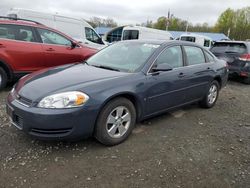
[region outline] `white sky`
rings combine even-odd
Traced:
[[[169,9],[174,16],[179,18],[186,19],[194,24],[206,22],[211,25],[215,23],[218,17],[225,9],[230,8],[236,9],[244,7],[250,6],[250,0],[179,0],[70,0],[72,1],[64,0],[15,0],[0,0],[0,15],[5,15],[8,10],[13,7],[20,8],[25,8],[45,12],[55,13],[56,12],[62,15],[75,16],[88,19],[94,16],[105,18],[109,17],[114,19],[119,25],[126,24],[133,24],[145,22],[147,19],[155,21],[158,17],[166,15]]]

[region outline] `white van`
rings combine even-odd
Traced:
[[[207,49],[210,49],[212,47],[213,43],[212,39],[208,37],[202,35],[187,33],[185,34],[183,34],[181,35],[179,40],[193,42],[198,44],[202,46]]]
[[[141,40],[146,39],[167,40],[172,40],[173,38],[173,36],[167,31],[160,30],[156,29],[149,28],[138,26],[127,26],[123,28],[122,36],[121,40],[137,40],[135,39]]]
[[[34,11],[26,9],[16,8],[12,8],[7,14],[8,17],[20,18],[25,19],[33,20],[60,31],[68,35],[74,39],[80,42],[81,42],[87,46],[97,49],[101,49],[102,48],[106,46],[102,40],[102,39],[90,25],[83,19],[79,19],[68,17],[62,16],[57,14],[53,14]]]

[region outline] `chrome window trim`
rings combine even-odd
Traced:
[[[181,49],[181,45],[172,45],[174,46],[169,46],[165,48],[163,49],[165,50],[160,51],[162,52],[158,54],[156,58],[155,58],[153,62],[149,68],[146,74],[146,75],[150,75],[154,74],[149,72],[153,66],[155,62],[158,58],[166,49],[171,47],[180,46]],[[208,62],[204,61],[206,62],[198,64],[192,65],[186,65],[185,67],[184,63],[182,67],[173,68],[172,72],[174,70],[176,70],[181,69],[187,67],[199,66],[205,64],[210,64],[208,65],[216,63],[214,62],[216,61],[212,62]],[[206,60],[205,57],[204,55],[204,59]],[[202,51],[203,49],[200,48]],[[197,46],[193,46],[195,47]],[[200,47],[197,47],[198,48]]]

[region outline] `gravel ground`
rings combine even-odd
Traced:
[[[235,187],[246,188],[250,186],[250,86],[241,84],[231,80],[225,89],[221,91],[219,99],[215,107],[209,110],[200,108],[196,104],[148,120],[138,124],[133,133],[126,142],[114,147],[106,147],[100,144],[93,139],[73,143],[51,142],[44,142],[33,139],[11,126],[5,112],[5,99],[10,88],[0,92],[0,187],[48,187],[105,187],[109,188],[114,187],[169,187],[173,188],[177,187],[216,187],[220,188],[229,187]]]

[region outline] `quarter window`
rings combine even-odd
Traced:
[[[206,57],[207,57],[209,62],[214,62],[214,59],[212,55],[205,51],[204,51],[206,55]]]
[[[191,46],[184,46],[185,52],[186,52],[188,65],[193,65],[205,63],[205,59],[202,49],[197,47]]]
[[[209,47],[210,45],[210,40],[204,40],[204,47]]]
[[[61,35],[49,30],[43,29],[38,28],[37,30],[41,37],[43,43],[48,44],[52,44],[61,45],[70,46],[72,45],[71,41]]]
[[[175,46],[173,47],[167,48],[166,50],[161,53],[156,62],[156,63],[155,67],[156,66],[160,64],[167,64],[171,66],[173,68],[181,67],[183,66],[182,51],[180,46]]]

